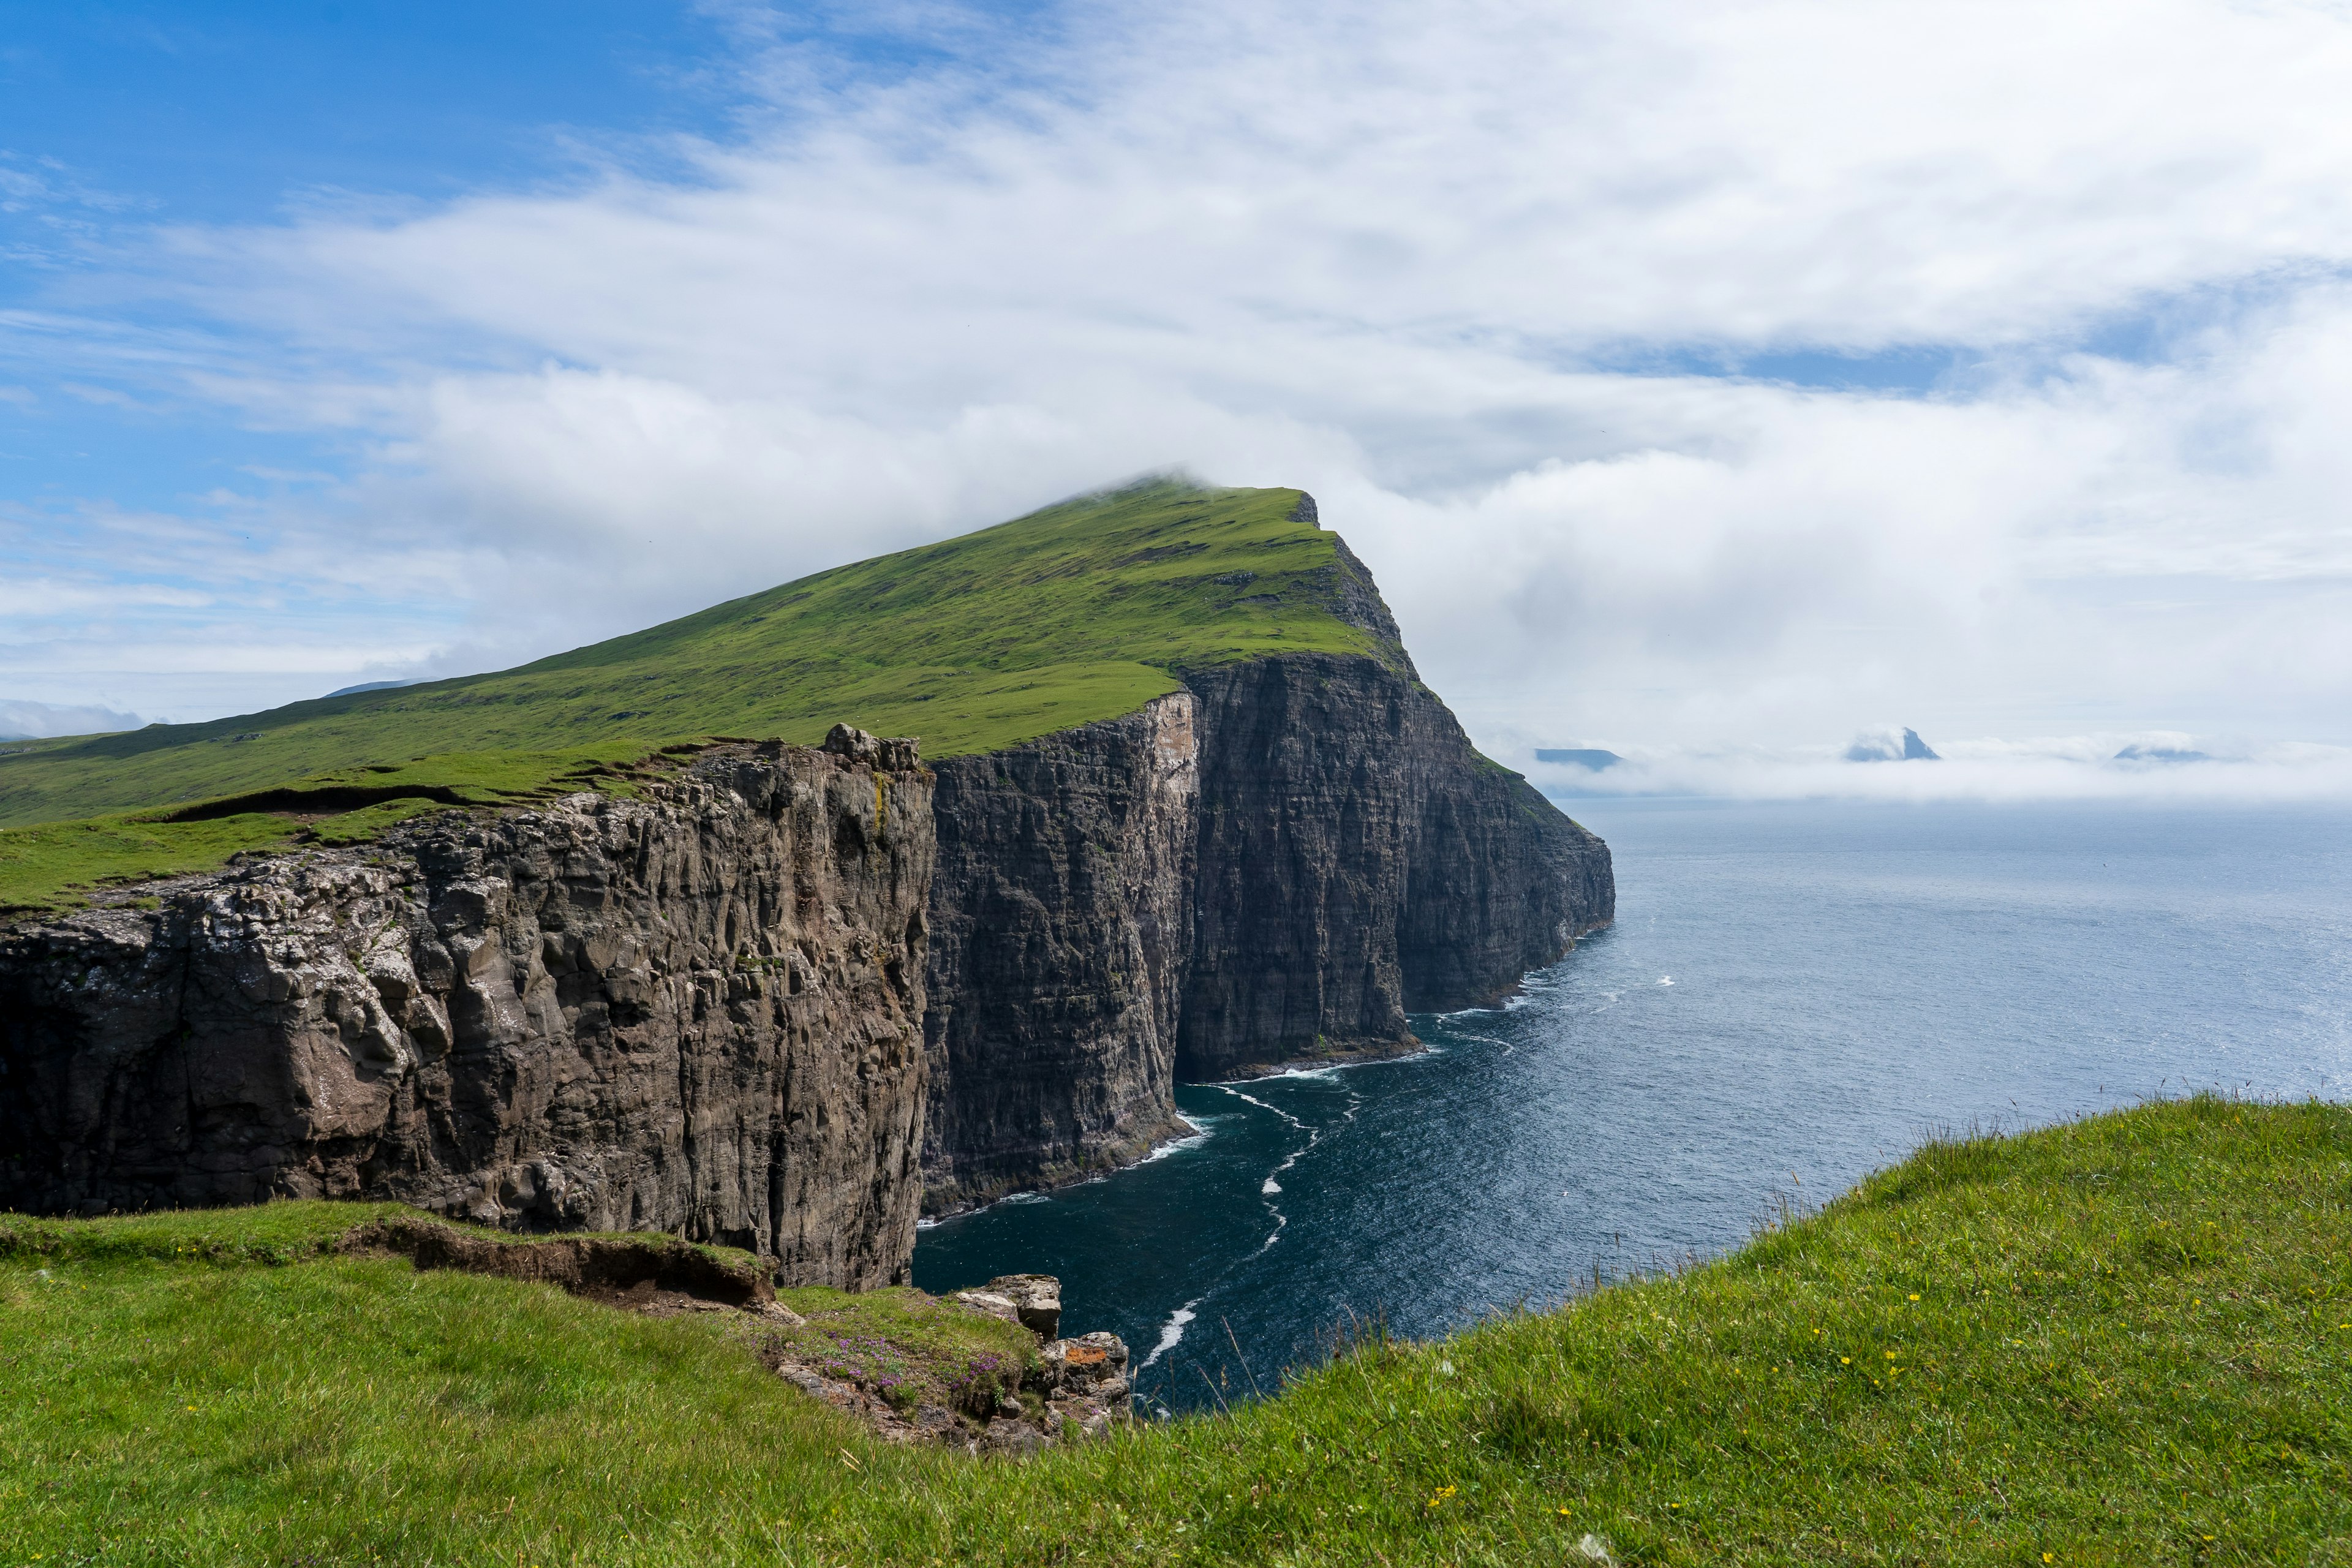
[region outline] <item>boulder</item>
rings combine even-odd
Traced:
[[[1028,1328],[1043,1341],[1053,1341],[1058,1336],[1061,1310],[1058,1278],[1050,1275],[1024,1274],[998,1277],[979,1289],[956,1292],[954,1299],[975,1310]]]
[[[1058,1392],[1081,1394],[1093,1399],[1118,1399],[1128,1394],[1129,1348],[1116,1334],[1097,1331],[1074,1339],[1051,1341],[1041,1351],[1045,1381]]]

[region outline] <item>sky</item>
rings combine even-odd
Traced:
[[[1139,472],[1179,467],[1214,483],[1303,486],[1377,574],[1424,673],[1485,747],[1552,787],[1897,794],[2352,795],[2352,7],[2337,2],[1666,0],[1660,4],[897,4],[836,8],[629,0],[56,6],[0,0],[0,734],[246,711],[354,683],[504,668],[849,560],[966,531]],[[1856,739],[1909,725],[1944,763],[1848,763]],[[1601,775],[1532,764],[1533,747],[1609,747],[1631,760]],[[2115,761],[2131,744],[2212,761]]]

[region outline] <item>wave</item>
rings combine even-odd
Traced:
[[[1200,1147],[1214,1135],[1213,1118],[1199,1120],[1178,1111],[1177,1119],[1194,1130],[1191,1134],[1168,1141],[1153,1149],[1133,1163],[1139,1165],[1150,1163],[1181,1152]]]

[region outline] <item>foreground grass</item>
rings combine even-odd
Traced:
[[[47,1249],[0,1256],[0,1562],[687,1563],[1574,1563],[1588,1533],[1622,1563],[2352,1563],[2352,1111],[2199,1100],[2152,1107],[2013,1139],[1939,1145],[1730,1258],[1669,1279],[1611,1287],[1560,1311],[1512,1316],[1431,1346],[1367,1341],[1271,1401],[1024,1463],[878,1447],[772,1376],[707,1321],[636,1320],[540,1289],[366,1260],[238,1262],[231,1232],[286,1223],[266,1210],[47,1227]],[[175,1225],[205,1247],[164,1255]],[[137,1247],[106,1242],[115,1227],[147,1226]]]

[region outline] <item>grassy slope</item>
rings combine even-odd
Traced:
[[[1215,490],[1159,481],[1055,507],[975,534],[823,573],[650,629],[496,674],[308,702],[206,723],[12,745],[0,759],[0,829],[107,816],[101,837],[0,836],[0,906],[54,904],[65,885],[215,864],[235,847],[265,847],[286,835],[283,818],[194,826],[121,817],[288,785],[440,789],[484,805],[583,784],[598,768],[716,734],[814,742],[839,720],[881,733],[919,735],[930,757],[990,750],[1134,709],[1177,686],[1171,668],[1301,650],[1370,651],[1369,639],[1330,613],[1334,536],[1289,519],[1297,490]]]
[[[0,1561],[324,1563],[1563,1563],[1589,1532],[1627,1562],[2268,1563],[2352,1559],[2352,1111],[2200,1100],[2147,1108],[2015,1139],[1938,1146],[1725,1260],[1423,1346],[1367,1342],[1267,1402],[1016,1465],[878,1447],[770,1375],[705,1321],[635,1320],[536,1289],[373,1261],[221,1262],[228,1231],[341,1225],[324,1207],[51,1226],[52,1251],[0,1256]],[[169,1252],[174,1227],[215,1237],[205,1255]]]

